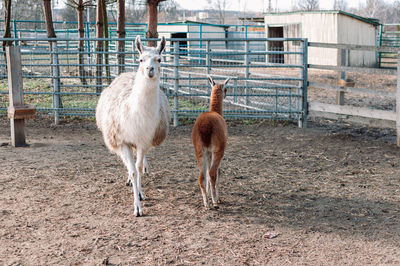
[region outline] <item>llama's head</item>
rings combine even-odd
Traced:
[[[213,80],[211,76],[207,75],[209,76],[207,76],[213,91],[213,93],[215,93],[219,95],[222,95],[224,99],[226,96],[227,91],[226,84],[229,82],[230,78],[228,78],[223,82],[225,83],[218,84]]]
[[[135,43],[137,49],[139,53],[139,70],[144,77],[150,78],[154,78],[159,79],[161,60],[161,54],[165,47],[166,42],[165,37],[162,37],[160,42],[156,48],[152,47],[144,47],[141,42],[139,34],[136,38]]]

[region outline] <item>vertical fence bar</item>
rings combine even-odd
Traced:
[[[397,84],[396,103],[396,124],[397,142],[397,146],[400,147],[400,52],[398,52],[397,61]]]
[[[53,62],[52,66],[53,80],[53,100],[54,120],[56,125],[60,124],[59,123],[59,118],[60,98],[60,82],[59,78],[58,57],[58,53],[57,42],[53,42],[52,55]]]
[[[15,40],[14,45],[17,46],[18,46],[18,42],[17,40],[18,36],[17,29],[17,21],[15,20],[13,20],[14,36]]]
[[[210,51],[211,53],[210,45],[210,41],[207,41],[206,44],[206,71],[209,76],[211,68],[211,64]]]
[[[249,57],[249,41],[246,40],[245,43],[245,69],[246,67],[245,74],[245,79],[246,77],[245,84],[245,96],[246,94],[245,103],[247,105],[249,105],[249,80],[250,76],[249,65],[250,64]],[[247,36],[247,31],[246,34]],[[247,27],[246,28],[247,30]]]
[[[233,102],[236,103],[237,101],[237,87],[238,83],[237,78],[234,78],[234,82],[233,95]]]
[[[178,108],[179,108],[178,104],[178,100],[179,80],[179,67],[178,69],[179,61],[179,43],[180,42],[176,41],[174,43],[174,109],[175,111],[173,117],[173,124],[176,128],[179,124],[178,117]]]
[[[304,39],[302,48],[301,61],[302,68],[301,75],[302,80],[301,85],[301,91],[302,99],[300,104],[301,110],[301,115],[298,121],[298,126],[302,128],[306,128],[307,126],[308,104],[307,99],[308,77],[308,39]]]

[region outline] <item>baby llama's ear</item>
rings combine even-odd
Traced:
[[[163,35],[159,44],[156,49],[159,54],[162,55],[160,54],[164,51],[166,44],[166,40],[164,36]]]
[[[144,48],[141,42],[141,38],[140,35],[137,35],[135,40],[135,44],[137,49],[140,55],[141,54],[142,54],[144,50]]]
[[[224,88],[230,80],[229,76],[224,82]]]
[[[216,83],[214,81],[210,75],[207,76],[207,77],[209,81],[211,86],[214,87]]]

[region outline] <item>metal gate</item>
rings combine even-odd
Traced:
[[[216,81],[231,78],[228,88],[228,93],[224,103],[224,116],[229,119],[242,119],[263,118],[298,121],[300,126],[305,126],[307,115],[307,40],[296,38],[256,38],[194,39],[182,38],[180,39],[167,39],[167,47],[163,56],[161,85],[170,99],[171,109],[174,119],[174,124],[178,125],[180,118],[195,118],[199,113],[208,110],[211,88],[207,80],[207,75],[211,75]],[[117,55],[122,53],[115,50],[117,39],[98,39],[90,38],[82,39],[85,43],[85,51],[78,51],[78,38],[57,38],[53,51],[49,50],[48,39],[21,39],[9,39],[21,45],[24,84],[25,102],[35,106],[39,114],[53,115],[56,120],[63,116],[94,116],[98,95],[118,74],[121,68],[117,61]],[[0,111],[5,115],[8,102],[7,76],[4,52],[0,57]],[[134,49],[134,38],[119,40],[125,42],[125,56],[124,71],[135,71],[137,67],[137,53]],[[95,51],[95,45],[98,40],[109,41],[109,51]],[[268,50],[268,43],[282,42],[284,48],[279,51]],[[271,63],[270,58],[278,56],[282,59],[278,63]],[[83,62],[78,62],[78,54],[82,54]],[[97,57],[103,57],[102,62],[96,61]],[[243,47],[238,50],[231,47]]]

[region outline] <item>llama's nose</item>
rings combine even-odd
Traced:
[[[152,66],[148,66],[147,68],[149,77],[152,78],[154,75],[154,67]]]

